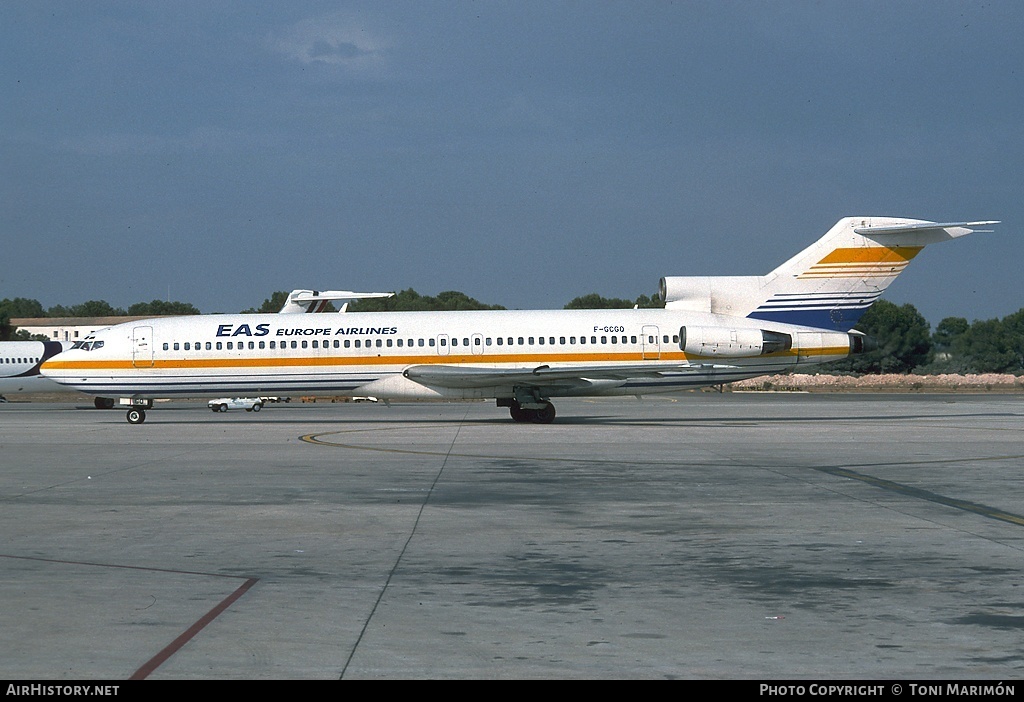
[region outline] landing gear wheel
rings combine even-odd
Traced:
[[[553,404],[547,401],[542,409],[523,409],[517,403],[510,406],[510,414],[513,420],[517,422],[524,423],[547,424],[553,422],[556,413]]]
[[[529,411],[522,409],[518,404],[514,404],[509,407],[511,418],[518,423],[526,422],[530,421]]]
[[[144,410],[139,408],[132,408],[127,411],[126,419],[131,424],[140,424],[144,422],[146,417],[146,414]]]
[[[555,418],[556,412],[553,404],[548,401],[542,409],[534,411],[534,415],[532,418],[533,423],[546,424],[552,423]]]
[[[112,409],[115,403],[113,398],[96,397],[94,400],[94,405],[96,409]]]

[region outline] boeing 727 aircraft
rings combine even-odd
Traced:
[[[842,219],[819,240],[765,276],[739,277],[667,277],[660,280],[665,309],[518,311],[399,312],[318,315],[287,314],[187,316],[121,324],[97,332],[77,347],[43,363],[43,375],[88,394],[120,397],[130,423],[142,423],[155,398],[252,395],[345,394],[391,399],[493,399],[519,422],[550,423],[556,415],[551,398],[574,396],[638,395],[709,386],[836,360],[865,350],[869,341],[852,327],[924,246],[964,236],[993,221],[940,223],[912,219],[851,217]]]

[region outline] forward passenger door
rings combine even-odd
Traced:
[[[133,329],[132,341],[133,345],[133,366],[139,368],[146,368],[153,367],[154,363],[153,347],[152,340],[153,331],[151,326],[138,326]]]

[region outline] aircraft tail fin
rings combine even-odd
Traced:
[[[954,239],[980,230],[975,227],[998,224],[993,221],[939,223],[913,219],[849,217],[841,220],[820,239],[765,276],[736,277],[666,278],[661,281],[667,308],[691,309],[848,332],[864,313],[926,245]]]

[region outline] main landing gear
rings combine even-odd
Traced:
[[[498,399],[498,406],[509,406],[510,415],[515,422],[522,423],[547,424],[553,422],[556,414],[554,405],[548,401],[524,403],[514,400],[506,400]]]

